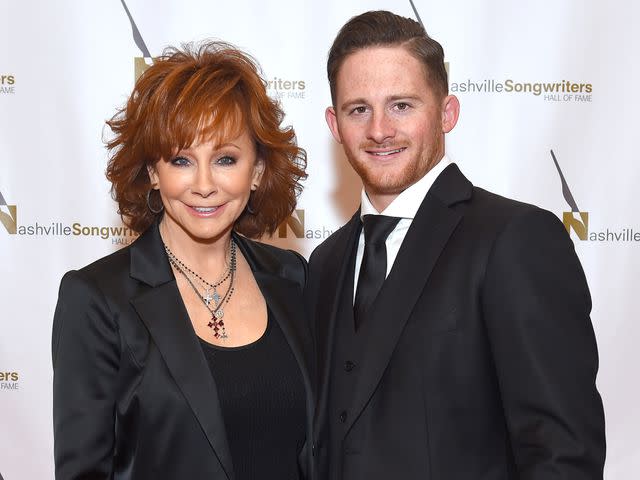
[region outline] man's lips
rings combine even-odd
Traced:
[[[365,149],[366,153],[378,157],[387,157],[395,155],[403,152],[408,147],[400,147],[398,148],[373,149]]]

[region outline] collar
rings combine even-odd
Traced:
[[[373,205],[372,205],[363,187],[361,195],[361,206],[360,217],[369,214],[381,214],[394,217],[413,219],[415,216],[424,198],[438,177],[452,162],[446,154],[439,163],[438,163],[419,180],[399,194],[383,212],[378,212]]]

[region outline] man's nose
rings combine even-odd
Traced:
[[[395,126],[393,121],[385,111],[378,111],[373,113],[369,124],[368,137],[375,142],[381,144],[395,136]]]

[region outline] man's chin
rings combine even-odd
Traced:
[[[367,191],[377,195],[397,195],[401,193],[418,180],[420,180],[408,172],[403,172],[403,175],[396,175],[392,176],[388,175],[382,176],[373,176],[361,177]]]

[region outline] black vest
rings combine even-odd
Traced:
[[[334,333],[333,341],[333,352],[330,366],[328,399],[327,403],[329,428],[328,433],[330,460],[329,471],[331,480],[338,480],[342,478],[342,467],[344,455],[350,453],[345,450],[344,443],[347,421],[354,413],[351,408],[356,380],[363,366],[361,362],[366,339],[366,334],[370,327],[370,321],[367,317],[356,332],[353,310],[354,280],[357,239],[351,253],[343,290],[339,294]]]

